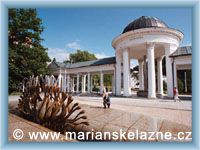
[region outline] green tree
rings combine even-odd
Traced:
[[[112,75],[110,74],[104,74],[104,86],[108,88],[109,91],[113,90],[112,89]]]
[[[95,60],[97,59],[94,54],[90,53],[87,51],[77,50],[77,52],[75,53],[71,53],[69,59],[70,60],[64,61],[64,63],[68,63],[69,62],[74,63],[86,61]]]
[[[9,29],[8,33],[9,37],[9,93],[13,91],[16,91],[17,86],[23,79],[25,77],[32,75],[46,74],[48,72],[47,67],[47,62],[50,61],[50,60],[47,53],[47,49],[45,48],[41,45],[41,41],[43,40],[40,36],[44,28],[42,25],[42,21],[37,15],[36,9],[9,9]]]
[[[178,90],[179,94],[183,94],[184,92],[184,84],[182,80],[178,77],[177,78],[178,86]]]

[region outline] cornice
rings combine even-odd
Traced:
[[[123,34],[121,34],[115,38],[113,39],[112,44],[113,47],[116,48],[116,44],[117,45],[123,41],[127,40],[127,39],[131,40],[130,39],[134,40],[141,39],[145,36],[147,35],[158,34],[169,34],[178,38],[180,42],[183,38],[183,33],[177,30],[169,28],[145,28],[143,29],[139,29],[134,31],[130,31]]]

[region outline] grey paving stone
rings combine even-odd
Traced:
[[[89,124],[91,125],[87,126],[83,126],[82,128],[82,131],[88,131],[101,132],[103,128],[105,125],[105,123],[97,121],[98,120],[89,120]]]
[[[159,131],[159,130],[161,126],[161,120],[160,120],[156,118],[144,116],[142,117],[134,124],[130,127],[130,131],[133,127],[133,129],[137,129],[141,131]]]
[[[160,132],[171,132],[174,136],[178,136],[176,135],[180,132],[191,132],[192,130],[193,129],[189,126],[187,126],[180,124],[175,123],[170,121],[164,120],[162,124],[162,126],[160,130]]]
[[[123,127],[128,128],[132,126],[138,119],[142,117],[142,115],[141,114],[131,113],[125,113],[125,114],[118,118],[110,122],[110,123],[115,125],[119,125]]]
[[[111,109],[107,109],[107,112],[99,116],[94,118],[94,120],[96,120],[100,122],[109,123],[114,120],[119,118],[126,113],[122,111],[119,111]]]

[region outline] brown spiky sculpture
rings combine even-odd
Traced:
[[[81,108],[78,103],[73,103],[73,99],[71,95],[67,93],[61,91],[56,82],[51,85],[47,84],[42,76],[39,77],[30,77],[29,79],[25,78],[23,82],[24,88],[23,94],[20,97],[18,105],[18,109],[19,111],[23,116],[23,117],[27,119],[35,122],[42,125],[55,131],[64,132],[68,131],[74,127],[74,126],[82,124],[84,125],[88,125],[87,118],[84,114],[85,114],[85,110],[81,110]]]

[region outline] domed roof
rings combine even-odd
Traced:
[[[135,20],[126,26],[122,33],[125,33],[130,31],[139,29],[143,28],[156,27],[167,28],[168,26],[162,21],[155,17],[143,16]]]

